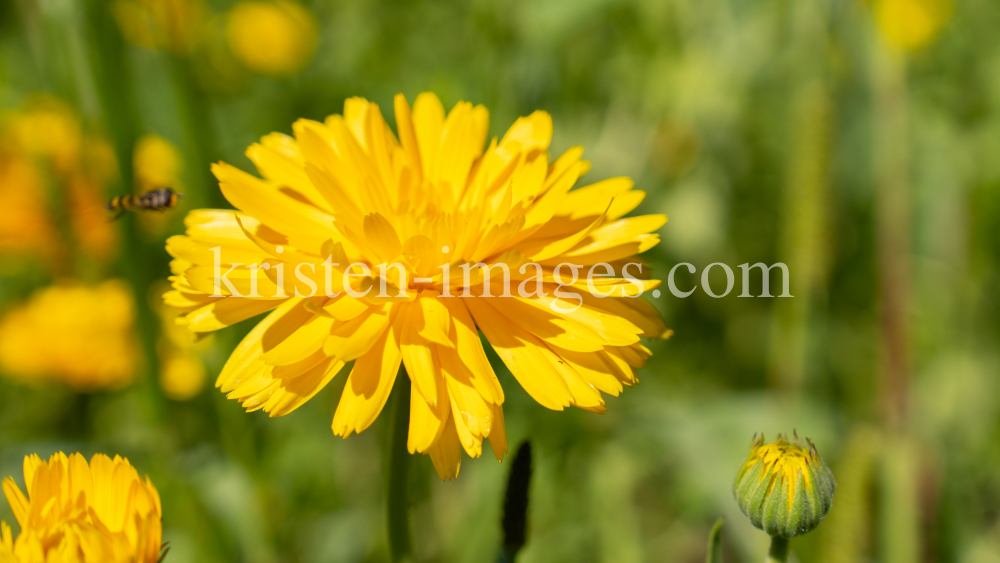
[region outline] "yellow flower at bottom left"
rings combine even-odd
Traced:
[[[18,538],[14,539],[10,527],[4,522],[0,523],[0,563],[155,563],[160,557],[162,539],[161,506],[158,492],[147,477],[141,478],[127,460],[118,456],[112,459],[102,453],[94,455],[89,464],[80,453],[68,455],[60,452],[51,456],[47,462],[34,455],[27,456],[24,461],[25,494],[9,476],[3,482],[3,491],[21,528]]]

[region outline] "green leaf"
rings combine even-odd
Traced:
[[[720,517],[713,526],[710,533],[706,563],[722,563],[721,542],[721,529],[724,522],[724,518]]]

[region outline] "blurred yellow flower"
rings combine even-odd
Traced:
[[[161,353],[160,380],[161,389],[168,398],[178,401],[188,400],[197,395],[203,389],[206,378],[206,370],[204,364],[196,355],[172,352]]]
[[[182,167],[182,159],[179,151],[173,144],[159,136],[150,134],[142,137],[137,141],[133,153],[133,161],[136,189],[137,194],[158,188],[169,187],[177,189],[179,177]]]
[[[876,0],[874,7],[876,21],[881,34],[887,43],[901,50],[916,50],[929,44],[937,35],[951,15],[951,3],[947,0]]]
[[[63,253],[58,233],[49,215],[45,195],[43,180],[33,162],[22,155],[5,151],[0,156],[0,199],[3,203],[0,207],[0,254],[7,256],[40,257],[52,266],[58,263]]]
[[[80,390],[122,387],[134,379],[138,361],[138,350],[134,332],[134,305],[132,295],[123,281],[108,280],[93,288],[72,283],[51,286],[38,291],[24,304],[9,310],[0,320],[0,371],[27,382],[55,380]]]
[[[134,186],[133,192],[136,196],[155,189],[169,187],[178,192],[183,192],[180,182],[180,175],[182,168],[182,158],[179,150],[170,142],[156,135],[148,134],[138,140],[133,151]],[[172,217],[162,213],[142,213],[137,219],[144,230],[153,237],[161,239]]]
[[[82,134],[79,121],[69,108],[58,99],[45,95],[38,95],[29,100],[24,110],[11,115],[7,127],[18,148],[30,155],[49,159],[59,174],[67,174],[76,168],[81,150]]]
[[[203,38],[207,23],[211,15],[210,11],[202,0],[116,0],[113,5],[114,16],[125,38],[131,43],[151,49],[163,49],[178,54],[191,54]]]
[[[298,3],[287,0],[245,0],[235,5],[227,15],[225,32],[228,43],[236,58],[253,71],[270,75],[287,75],[294,74],[309,62],[316,47],[317,25],[313,14]]]
[[[154,563],[159,559],[162,539],[161,505],[158,493],[148,477],[142,479],[126,459],[116,456],[113,460],[104,454],[94,454],[89,464],[79,452],[68,456],[60,452],[43,461],[35,454],[25,457],[24,464],[25,493],[9,477],[3,480],[3,492],[22,530],[15,540],[7,523],[0,523],[0,563]]]
[[[295,138],[273,133],[248,150],[264,181],[223,163],[213,167],[224,195],[240,211],[198,210],[187,215],[187,235],[168,238],[174,290],[165,294],[166,303],[185,312],[180,321],[195,333],[213,331],[273,309],[234,351],[215,384],[249,410],[263,409],[274,417],[287,414],[314,396],[349,362],[354,362],[333,420],[333,432],[344,437],[370,427],[386,403],[401,363],[405,365],[411,387],[408,451],[429,454],[442,479],[458,475],[462,448],[472,458],[480,455],[485,437],[499,460],[507,450],[502,408],[504,393],[482,346],[479,329],[530,396],[555,411],[573,405],[598,413],[606,410],[602,392],[617,395],[635,380],[650,353],[639,337],[664,337],[666,329],[655,308],[637,295],[658,285],[660,281],[627,279],[622,264],[659,242],[655,231],[667,220],[662,214],[625,218],[645,197],[628,178],[614,178],[571,190],[589,167],[578,146],[550,162],[551,117],[542,111],[517,120],[504,137],[487,145],[488,111],[462,101],[447,116],[436,95],[419,95],[412,110],[402,94],[394,100],[398,137],[391,132],[377,105],[356,97],[346,101],[343,115],[332,115],[323,123],[303,119],[293,124]],[[597,286],[553,268],[560,263],[575,265],[609,264]],[[233,271],[224,287],[214,275],[215,263],[267,264],[269,269]],[[529,285],[531,292],[505,293],[495,276],[508,267],[512,287]],[[388,295],[365,292],[385,281]],[[494,268],[486,275],[481,268],[462,269],[479,263]],[[379,265],[401,264],[378,275]]]

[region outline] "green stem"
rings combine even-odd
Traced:
[[[389,458],[389,472],[387,486],[387,527],[391,561],[398,562],[412,560],[412,552],[409,517],[409,475],[410,455],[407,449],[407,441],[410,395],[410,385],[408,377],[397,377],[396,389],[392,393],[395,402],[392,414]]]
[[[784,563],[787,561],[788,551],[788,539],[780,536],[772,536],[770,547],[766,561],[766,563]]]
[[[134,146],[139,134],[140,117],[124,43],[106,3],[101,0],[90,0],[85,3],[88,18],[91,68],[106,127],[114,145],[120,172],[118,194],[131,193],[133,176],[132,155]],[[136,327],[144,355],[146,375],[139,383],[146,398],[149,413],[154,420],[162,419],[164,409],[163,398],[156,381],[158,365],[155,343],[159,329],[159,320],[148,305],[146,291],[161,272],[166,275],[165,261],[158,264],[157,259],[166,258],[162,245],[155,250],[142,242],[131,214],[118,222],[123,239],[118,264],[118,272],[131,283],[136,299]]]
[[[171,69],[180,102],[180,111],[186,130],[186,158],[191,164],[191,169],[187,176],[189,180],[188,206],[197,207],[229,207],[220,190],[214,188],[215,182],[211,170],[211,164],[219,160],[217,137],[212,119],[211,100],[197,83],[193,75],[189,59],[176,55],[169,55]]]

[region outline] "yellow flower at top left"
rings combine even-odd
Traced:
[[[134,333],[134,299],[123,281],[110,280],[94,287],[71,284],[55,285],[38,291],[25,303],[8,311],[0,320],[0,372],[26,382],[58,381],[81,391],[123,387],[134,379],[139,359],[138,345]]]
[[[159,559],[162,546],[161,502],[157,491],[148,478],[142,479],[126,459],[97,454],[89,462],[79,452],[68,456],[59,451],[45,462],[36,455],[27,456],[24,461],[25,493],[9,477],[3,481],[3,491],[21,528],[16,540],[6,522],[0,523],[0,563],[155,563]]]

